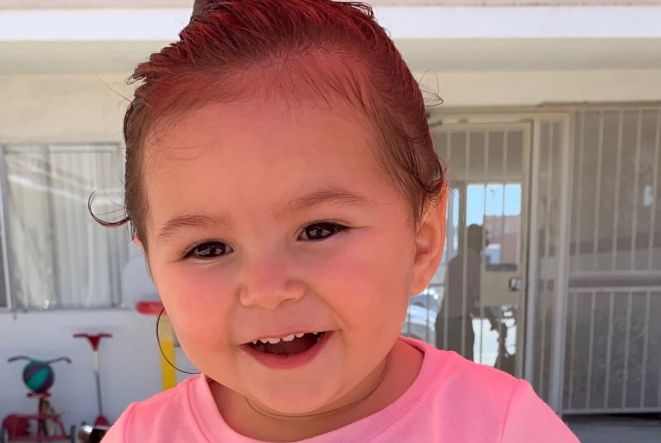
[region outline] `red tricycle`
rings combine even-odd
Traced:
[[[61,420],[61,414],[57,414],[50,403],[50,395],[48,391],[53,384],[55,379],[51,364],[61,361],[65,361],[70,364],[71,360],[65,357],[47,361],[40,361],[24,356],[9,358],[8,362],[23,360],[29,361],[23,371],[23,381],[31,392],[27,394],[29,398],[35,398],[39,401],[37,414],[11,414],[4,419],[0,428],[0,443],[27,442],[61,442],[65,441],[76,443],[76,425],[71,426],[70,435],[66,433],[65,428]],[[31,423],[36,423],[36,431],[32,432]]]

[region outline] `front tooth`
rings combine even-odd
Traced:
[[[260,339],[259,341],[264,344],[270,343],[269,342],[269,340],[267,339]]]
[[[270,338],[266,340],[271,344],[276,344],[280,342],[282,340],[278,338]]]
[[[290,342],[293,341],[296,336],[297,335],[293,334],[282,338],[282,340],[286,342]]]
[[[297,338],[301,338],[306,334],[302,333],[298,333],[300,334],[295,334],[295,337]]]

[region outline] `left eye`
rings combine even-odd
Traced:
[[[303,240],[310,241],[318,241],[323,240],[332,236],[347,229],[346,227],[336,223],[328,222],[324,222],[320,223],[316,223],[309,225],[305,227],[299,238]]]

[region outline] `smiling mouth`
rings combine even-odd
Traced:
[[[324,332],[306,333],[293,334],[282,338],[265,338],[245,344],[254,350],[266,354],[273,354],[279,356],[287,356],[299,354],[307,351],[317,344],[326,334],[325,330]]]

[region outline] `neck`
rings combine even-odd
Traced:
[[[344,397],[322,409],[305,414],[290,415],[271,410],[240,394],[214,383],[211,388],[220,412],[226,423],[238,433],[257,440],[276,441],[299,441],[333,431],[374,414],[395,401],[411,386],[418,374],[422,363],[422,354],[418,351],[405,343],[398,341],[389,355],[364,382]]]
[[[357,392],[357,398],[353,400],[347,399],[341,400],[336,404],[330,406],[318,411],[314,411],[306,414],[280,414],[275,411],[271,411],[246,397],[244,397],[249,407],[256,413],[262,416],[282,421],[295,422],[302,422],[320,419],[325,419],[342,414],[345,411],[353,409],[366,402],[382,385],[389,371],[390,353],[381,364],[376,369],[366,384],[372,387],[368,390],[361,390],[361,392]],[[375,380],[371,379],[378,376]]]

